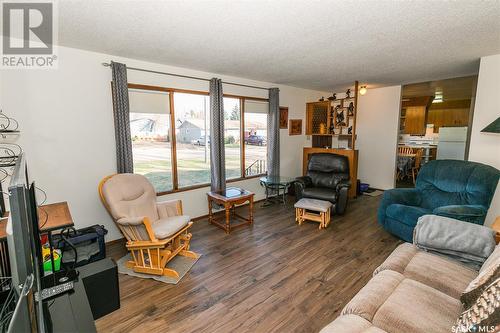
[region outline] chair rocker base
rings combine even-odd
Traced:
[[[198,254],[189,250],[190,241],[193,236],[186,231],[192,226],[192,221],[186,226],[170,238],[149,243],[139,242],[130,242],[126,245],[133,259],[127,262],[126,266],[135,272],[163,276],[169,276],[178,279],[180,276],[176,271],[165,266],[177,255],[195,259],[199,258]]]

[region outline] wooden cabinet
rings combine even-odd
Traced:
[[[306,103],[306,135],[312,135],[312,147],[331,147],[334,142],[332,137],[336,137],[338,142],[342,142],[338,146],[353,149],[355,148],[356,134],[356,125],[357,105],[358,99],[357,95],[358,89],[358,81],[355,81],[354,86],[344,93],[335,93],[335,96],[331,96],[326,100],[322,100],[315,102]]]
[[[330,128],[330,116],[329,118],[330,110],[330,101],[323,101],[321,102],[312,102],[306,104],[306,135],[316,135],[327,134],[325,133],[321,133],[320,130],[321,125],[325,126],[326,131]]]
[[[404,134],[421,135],[425,135],[426,127],[426,123],[427,111],[426,106],[409,106],[404,109],[406,109],[404,123]]]
[[[459,127],[468,126],[469,120],[469,108],[451,109],[433,109],[431,108],[428,112],[427,123],[434,124],[434,132],[439,132],[439,127]]]

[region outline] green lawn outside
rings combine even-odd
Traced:
[[[134,159],[134,172],[146,176],[153,185],[158,193],[173,190],[172,179],[172,168],[170,158],[170,143],[166,142],[137,141],[133,143]],[[177,164],[179,188],[202,184],[206,184],[210,183],[210,173],[209,152],[205,162],[205,147],[196,146],[189,144],[177,144]],[[237,178],[241,176],[240,157],[240,148],[239,144],[225,144],[226,152],[226,179]],[[266,147],[254,146],[247,146],[247,164],[256,159],[262,159],[265,155]]]

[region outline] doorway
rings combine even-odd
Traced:
[[[436,159],[450,159],[467,160],[471,126],[477,80],[478,75],[404,85],[402,89],[402,100],[400,114],[396,168],[396,187],[414,187],[420,169],[427,163]]]

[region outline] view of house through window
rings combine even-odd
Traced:
[[[224,133],[225,155],[226,179],[237,178],[241,177],[241,156],[240,147],[241,143],[240,124],[241,116],[240,99],[236,98],[230,98],[224,97]]]
[[[179,188],[202,184],[210,183],[210,145],[209,97],[204,95],[181,93],[174,93],[174,104],[176,128],[176,143],[178,184]]]
[[[171,131],[169,101],[169,94],[165,92],[160,92],[154,91],[129,89],[130,121],[134,167],[134,172],[146,176],[153,185],[157,192],[163,192],[173,190],[172,174],[171,151]]]
[[[134,165],[134,172],[146,176],[154,186],[158,193],[200,185],[210,184],[210,100],[207,94],[156,91],[130,88],[129,92],[130,110],[130,120]],[[226,179],[233,179],[266,173],[267,139],[267,118],[268,102],[230,97],[224,97],[224,132]],[[170,94],[172,94],[173,107],[170,111]],[[171,143],[175,130],[175,146]],[[244,156],[242,156],[242,145],[244,141]],[[244,106],[244,114],[242,117],[242,106]],[[175,185],[174,175],[178,177]],[[177,163],[171,163],[174,157]],[[241,169],[244,159],[244,170]],[[170,119],[175,119],[172,125]]]
[[[245,100],[244,111],[244,131],[245,151],[245,176],[251,176],[266,173],[267,169],[266,163],[267,161],[267,122],[268,102],[264,102],[252,100]]]

